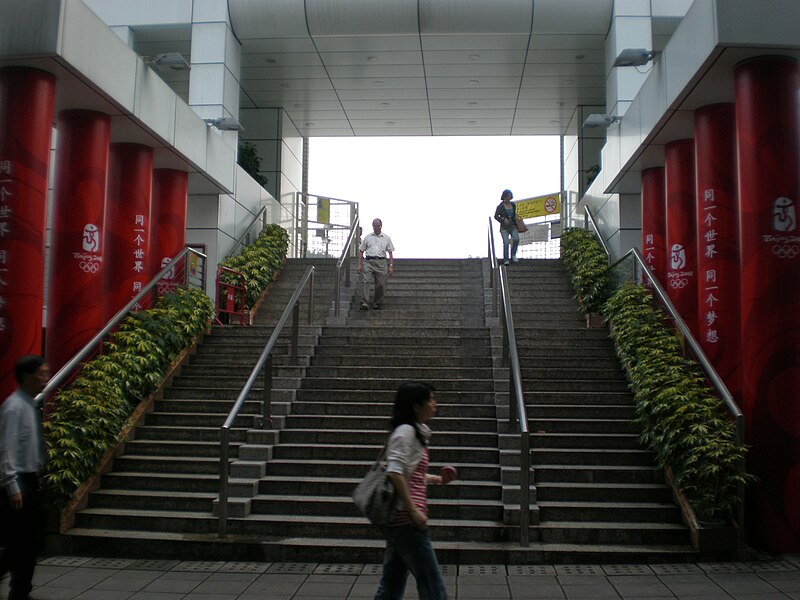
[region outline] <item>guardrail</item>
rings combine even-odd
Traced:
[[[225,539],[227,532],[228,496],[230,466],[229,461],[229,453],[230,431],[233,425],[262,370],[264,386],[261,399],[262,413],[262,427],[271,421],[272,361],[272,353],[278,339],[290,316],[292,316],[292,324],[290,348],[290,364],[294,365],[298,364],[298,351],[300,308],[300,297],[306,286],[309,286],[309,293],[307,323],[312,323],[314,300],[314,266],[310,266],[305,272],[294,291],[253,369],[220,431],[220,482],[218,536]]]
[[[73,379],[87,360],[100,353],[106,337],[116,329],[128,315],[146,306],[153,306],[157,297],[169,293],[181,285],[197,287],[205,290],[207,256],[187,246],[166,265],[144,286],[140,292],[113,316],[103,328],[99,331],[54,375],[36,399],[40,401],[44,401]]]
[[[609,270],[613,272],[623,266],[626,262],[630,262],[630,277],[617,278],[626,281],[633,281],[640,284],[647,284],[652,291],[655,299],[672,320],[685,342],[685,347],[699,365],[710,384],[722,400],[735,425],[737,443],[745,445],[745,423],[743,414],[724,382],[715,369],[674,305],[663,287],[637,248],[632,248],[621,258],[609,266]],[[740,486],[739,493],[741,500],[737,516],[739,524],[740,546],[744,539],[744,507],[745,493],[744,486]],[[600,233],[595,219],[589,208],[585,207],[587,222],[591,225],[610,260],[610,253]],[[742,461],[738,466],[738,472],[744,473],[746,465]]]
[[[360,228],[358,215],[356,215],[351,223],[350,232],[340,256],[336,264],[334,310],[335,316],[339,317],[340,307],[341,274],[343,267],[345,274],[345,287],[349,287],[351,279],[350,270],[350,261],[354,241]]]
[[[516,429],[520,436],[520,546],[528,548],[530,541],[530,470],[531,466],[530,449],[530,435],[515,334],[509,287],[506,267],[498,265],[497,257],[495,252],[492,225],[492,219],[489,219],[488,241],[489,239],[490,284],[493,288],[493,312],[496,316],[497,294],[502,299],[501,326],[503,333],[503,345],[502,364],[509,367],[509,404],[511,429]]]

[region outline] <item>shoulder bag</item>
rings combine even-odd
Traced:
[[[515,222],[516,228],[518,232],[523,233],[528,231],[528,228],[524,221],[522,217],[516,214],[515,218]]]
[[[387,474],[386,468],[382,463],[388,444],[388,438],[378,458],[353,492],[352,497],[359,511],[375,525],[387,525],[392,521],[397,510],[397,501],[396,490],[393,483]]]

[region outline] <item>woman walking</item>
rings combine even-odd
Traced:
[[[500,223],[500,232],[503,244],[503,253],[504,265],[509,266],[509,259],[515,263],[518,262],[516,255],[519,243],[519,232],[516,225],[516,205],[512,202],[513,196],[511,191],[507,189],[501,193],[501,201],[496,208],[494,219]],[[510,252],[508,247],[511,246]]]
[[[399,510],[391,524],[381,528],[387,541],[383,564],[383,574],[374,600],[400,600],[403,596],[409,571],[415,576],[419,600],[447,600],[447,595],[439,565],[431,543],[428,529],[427,484],[445,484],[451,478],[428,474],[428,448],[431,432],[427,424],[436,414],[435,390],[431,385],[419,382],[408,382],[400,385],[395,398],[391,423],[392,430],[387,445],[387,472],[397,492]]]

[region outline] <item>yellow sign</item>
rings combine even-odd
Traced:
[[[524,219],[538,217],[556,215],[560,214],[560,195],[557,193],[537,197],[520,200],[516,202],[516,213]]]
[[[318,198],[317,211],[317,222],[326,224],[330,222],[330,200],[327,198]]]

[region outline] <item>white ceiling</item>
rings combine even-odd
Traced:
[[[611,18],[612,0],[304,0],[228,0],[232,29],[241,43],[241,108],[284,108],[304,136],[441,135],[526,135],[563,133],[577,104],[601,105],[605,103],[605,41]],[[137,29],[137,51],[144,55],[176,50],[188,55],[191,46],[190,29]],[[162,74],[180,95],[188,95],[188,74],[175,72]]]

